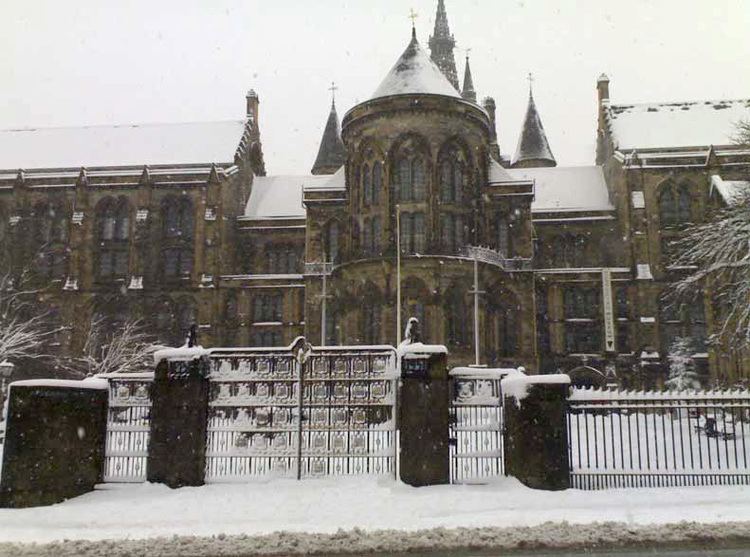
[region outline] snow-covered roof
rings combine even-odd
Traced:
[[[739,199],[744,195],[750,194],[750,181],[732,180],[724,180],[718,175],[711,175],[711,192],[716,191],[729,206]]]
[[[278,218],[304,218],[306,214],[302,201],[303,188],[319,185],[333,178],[329,175],[304,175],[300,176],[281,175],[277,176],[254,177],[250,198],[245,208],[245,217],[269,219]]]
[[[492,183],[515,180],[516,178],[510,175],[507,169],[502,166],[496,161],[490,158],[488,174],[489,182]]]
[[[535,180],[535,198],[532,204],[532,212],[583,211],[610,211],[614,209],[609,197],[604,175],[600,166],[582,166],[578,167],[558,167],[506,169],[505,172],[514,180]]]
[[[0,130],[0,169],[11,169],[109,167],[178,164],[221,163],[233,163],[235,154],[244,132],[245,122],[241,120],[206,122],[159,124],[111,125],[76,127],[36,128]]]
[[[333,175],[315,176],[320,179],[305,184],[304,188],[310,190],[345,190],[346,186],[346,168],[343,164]]]
[[[609,121],[615,145],[619,150],[699,147],[713,145],[731,145],[736,123],[741,120],[750,118],[750,99],[742,100],[686,102],[682,103],[661,103],[622,105],[612,105],[608,107]]]
[[[449,81],[418,42],[414,34],[411,41],[406,49],[372,96],[373,99],[383,97],[398,95],[425,94],[442,95],[457,98],[462,98],[458,92]]]

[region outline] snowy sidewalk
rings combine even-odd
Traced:
[[[71,540],[134,539],[175,536],[256,535],[284,531],[291,532],[330,533],[358,528],[366,531],[395,529],[412,531],[437,528],[484,527],[504,528],[566,522],[570,523],[617,522],[635,525],[674,523],[684,521],[706,523],[750,521],[750,487],[665,488],[632,490],[543,492],[527,489],[510,477],[487,486],[440,486],[416,489],[387,479],[346,478],[302,481],[284,480],[238,484],[219,484],[175,490],[153,484],[103,486],[99,490],[54,506],[28,509],[0,509],[0,542],[44,542],[66,539]]]

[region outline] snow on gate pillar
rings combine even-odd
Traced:
[[[501,387],[504,398],[504,449],[506,474],[515,477],[525,485],[534,489],[555,490],[570,488],[570,478],[568,452],[568,436],[566,416],[570,379],[567,374],[530,376],[522,375],[512,375],[502,380]]]
[[[447,349],[443,346],[433,346],[416,343],[400,347],[401,379],[399,390],[400,478],[403,482],[413,486],[421,486],[450,483],[449,463],[449,391],[447,362]]]
[[[186,486],[199,486],[204,484],[209,390],[208,372],[209,368],[208,351],[198,347],[167,349],[155,352],[156,368],[152,392],[151,423],[149,445],[148,481],[162,483],[174,488]]]

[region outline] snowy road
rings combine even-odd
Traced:
[[[104,555],[108,557],[147,553],[157,546],[160,555],[183,555],[179,548],[198,547],[197,555],[296,554],[314,550],[321,554],[339,554],[356,551],[379,552],[482,548],[508,549],[593,546],[626,546],[636,541],[671,543],[700,540],[738,541],[750,539],[750,487],[720,487],[548,492],[529,490],[510,477],[486,486],[438,486],[416,489],[388,479],[344,478],[298,481],[287,480],[237,484],[218,484],[175,490],[152,484],[106,486],[94,492],[55,506],[29,509],[0,509],[0,554],[35,555]],[[58,540],[72,540],[27,553],[28,546],[8,546],[1,542],[46,543]]]

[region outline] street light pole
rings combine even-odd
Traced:
[[[473,264],[474,268],[474,333],[475,355],[475,363],[478,367],[480,365],[479,344],[479,290],[478,265],[478,260],[475,255]]]
[[[397,306],[396,310],[397,332],[397,341],[396,346],[400,345],[402,339],[401,337],[402,333],[401,324],[401,256],[400,221],[400,205],[396,204],[396,236],[397,258],[397,286],[396,284],[397,292]]]
[[[322,286],[321,315],[321,346],[326,346],[327,341],[326,330],[326,322],[327,300],[327,278],[325,258],[324,259],[323,267]]]

